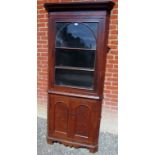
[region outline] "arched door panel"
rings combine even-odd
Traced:
[[[88,138],[89,134],[89,129],[90,117],[91,117],[89,108],[87,106],[83,105],[78,105],[80,106],[76,107],[75,112],[75,118],[76,116],[75,121],[75,135],[80,136],[84,136],[84,137]]]
[[[55,113],[55,125],[54,123],[55,127],[55,132],[62,132],[67,133],[68,129],[68,124],[69,110],[67,106],[66,106],[64,102],[56,102],[55,105],[55,109],[54,107]]]
[[[55,95],[51,95],[49,98],[48,119],[48,130],[50,134],[50,136],[60,137],[63,138],[68,136],[69,126],[68,122],[69,118],[69,114],[70,110],[69,104],[68,100],[69,101],[67,97],[59,96]]]

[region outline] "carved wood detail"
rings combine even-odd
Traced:
[[[90,116],[90,112],[88,107],[84,105],[79,105],[81,106],[76,107],[75,114],[76,118],[75,129],[75,134],[88,137],[89,133],[89,126]]]
[[[67,132],[68,130],[68,120],[69,112],[68,108],[65,104],[61,102],[57,102],[55,105],[55,129],[56,131]]]

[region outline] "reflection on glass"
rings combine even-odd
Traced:
[[[83,23],[90,28],[93,32],[94,33],[96,38],[97,38],[97,23],[96,23],[90,22],[92,23]]]
[[[56,49],[56,65],[59,66],[66,66],[77,67],[90,68],[94,68],[95,55],[95,51],[93,50],[73,50],[75,51],[64,49]]]
[[[96,49],[96,39],[97,27],[97,23],[65,23],[59,22],[61,23],[56,23],[57,30],[56,41],[56,47],[62,47],[79,48]]]
[[[56,24],[56,36],[55,63],[55,83],[56,85],[65,86],[87,88],[92,89],[93,87],[94,76],[95,70],[95,61],[96,49],[97,27],[97,23],[90,22],[80,23],[73,23],[59,22],[57,23]]]
[[[88,88],[92,88],[93,86],[93,72],[85,71],[80,71],[68,70],[60,69],[56,69],[55,72],[55,83],[58,85],[63,85],[77,87]]]

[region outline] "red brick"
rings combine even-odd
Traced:
[[[42,31],[42,32],[39,31],[37,35],[41,35],[40,36],[44,35],[45,37],[46,34],[47,33]]]
[[[39,23],[38,21],[37,26],[40,27],[46,27],[46,23]]]
[[[112,90],[112,94],[118,95],[118,90]]]
[[[106,76],[105,79],[106,79],[111,76],[114,75],[110,72],[111,73],[106,72]],[[106,68],[107,68],[107,67],[106,66]]]
[[[45,9],[43,7],[43,3],[42,5],[38,5],[37,8],[38,10],[43,9]]]
[[[115,29],[117,29],[117,25],[115,24],[110,24],[109,28],[110,30]]]
[[[117,39],[117,34],[110,34],[109,37],[109,41],[113,39]]]
[[[107,64],[106,67],[109,68],[113,68],[113,64]]]
[[[48,28],[44,27],[42,27],[44,28],[40,27],[42,28],[38,28],[38,31],[45,31],[47,34]]]
[[[110,34],[118,34],[118,30],[110,30]]]
[[[108,60],[108,63],[117,64],[118,64],[118,60],[116,59],[112,60]]]
[[[112,15],[113,14],[117,15],[118,14],[118,10],[116,9],[112,11]]]
[[[114,80],[115,82],[119,79],[113,77],[111,78],[106,79],[113,82]]]
[[[61,0],[61,2],[72,2],[72,0]],[[77,0],[73,0],[75,1]]]
[[[113,59],[114,57],[114,56],[108,53],[107,55],[107,59]]]
[[[115,20],[113,19],[117,20],[118,16],[116,15],[112,15],[110,18],[110,20]]]
[[[38,20],[46,17],[45,14],[38,14],[37,17]]]
[[[116,40],[111,40],[111,42],[109,43],[116,45],[118,45],[118,41]]]
[[[118,20],[116,19],[112,19],[111,22],[111,24],[118,24]]]
[[[111,54],[118,54],[118,51],[117,46],[113,46],[113,47],[110,51]],[[114,49],[114,47],[115,47],[115,48]]]
[[[43,23],[49,21],[45,18],[42,18],[38,19],[39,24],[40,23]]]
[[[38,49],[38,52],[43,52],[47,53],[47,49]]]
[[[36,12],[41,13],[46,13],[46,10],[44,9],[38,9],[38,11]]]
[[[37,41],[38,44],[42,44],[47,45],[47,41]],[[38,50],[38,52],[39,52],[39,51]]]
[[[113,77],[117,77],[118,79],[118,74],[112,74]]]
[[[48,57],[48,53],[41,53],[40,56],[44,56]]]
[[[47,33],[43,36],[41,36],[41,40],[48,40],[48,38]]]
[[[38,0],[37,3],[37,5],[40,5],[41,3],[41,5],[45,2],[43,1]]]
[[[113,52],[115,48],[115,52],[116,51],[118,47],[116,46],[118,45],[114,45],[108,44],[108,45],[110,48],[111,49],[110,52],[113,50]]]

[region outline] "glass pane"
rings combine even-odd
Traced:
[[[96,49],[96,41],[97,23],[69,23],[59,22],[61,23],[56,23],[57,32],[56,37],[56,47],[63,47],[78,48],[95,49]]]
[[[90,68],[94,68],[95,55],[95,51],[93,50],[76,50],[60,49],[56,49],[56,66],[66,66],[77,67]]]
[[[96,23],[90,22],[92,23],[82,23],[88,26],[93,32],[94,33],[96,38],[97,38],[97,23]]]
[[[93,76],[94,72],[84,71],[79,71],[69,70],[59,69],[55,69],[55,83],[58,85],[64,85],[76,87],[91,88],[93,87]]]

